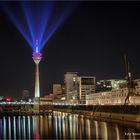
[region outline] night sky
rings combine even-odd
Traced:
[[[125,72],[123,56],[126,53],[130,63],[130,68],[134,78],[140,78],[140,17],[140,2],[76,2],[76,8],[63,24],[59,27],[55,33],[51,38],[42,51],[43,55],[42,61],[40,63],[40,79],[41,97],[51,92],[53,83],[63,83],[64,79],[64,74],[67,72],[77,72],[81,75],[92,75],[96,77],[96,80],[107,79],[124,79],[125,75],[124,70]],[[18,30],[4,13],[1,7],[0,12],[0,59],[0,96],[21,97],[22,90],[26,89],[30,91],[30,95],[33,96],[34,94],[34,85],[35,65],[32,59],[32,51],[28,44]]]

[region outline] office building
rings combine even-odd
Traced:
[[[86,102],[86,95],[87,95],[95,93],[95,77],[93,76],[80,76],[78,77],[79,87],[79,101],[81,104],[85,104]]]
[[[80,97],[78,97],[79,93],[78,95],[79,91],[78,93],[78,73],[76,72],[67,72],[64,76],[65,89],[66,93],[66,98],[67,102],[72,103],[77,103],[78,102],[78,98]]]

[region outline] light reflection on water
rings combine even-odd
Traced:
[[[103,139],[114,139],[118,140],[125,139],[140,139],[140,126],[132,125],[128,125],[122,124],[112,123],[101,121],[93,120],[79,116],[76,114],[72,114],[57,112],[53,112],[53,115],[43,116],[1,116],[0,119],[0,139],[98,139],[96,140]]]

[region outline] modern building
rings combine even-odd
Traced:
[[[66,94],[66,89],[65,84],[61,84],[62,92],[62,94]]]
[[[58,103],[62,103],[63,101],[63,104],[66,100],[65,86],[62,84],[53,84],[53,102]]]
[[[93,76],[78,76],[78,73],[76,72],[67,72],[65,75],[65,83],[67,102],[73,104],[79,103],[84,104],[86,103],[85,98],[86,95],[89,94],[95,93],[95,77]]]
[[[116,90],[106,91],[101,92],[92,94],[86,96],[86,104],[89,105],[124,105],[125,103],[125,101],[128,95],[128,87],[124,86],[120,86],[120,89],[116,88]],[[134,91],[135,94],[130,96],[130,104],[136,105],[140,105],[140,79],[136,80],[133,81],[137,84],[136,85]],[[122,83],[121,85],[127,85],[123,83]]]
[[[86,95],[89,95],[95,93],[95,77],[93,76],[79,76],[78,79],[79,85],[78,83],[79,91],[79,100],[81,104],[85,104],[86,102]]]
[[[57,94],[58,95],[62,94],[62,88],[61,84],[53,84],[53,94]]]
[[[96,83],[96,92],[99,93],[97,92],[102,92],[114,90],[117,90],[121,87],[126,87],[126,80],[112,79],[110,80],[101,80]]]
[[[67,102],[72,103],[77,103],[79,98],[78,95],[79,95],[79,91],[77,90],[79,90],[78,85],[79,87],[78,83],[79,85],[78,80],[78,73],[76,72],[67,72],[64,76],[65,89],[66,93],[66,98]]]

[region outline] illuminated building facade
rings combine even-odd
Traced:
[[[53,84],[53,94],[57,94],[58,95],[62,94],[62,88],[61,84]]]
[[[76,72],[67,72],[64,76],[65,79],[64,79],[66,94],[66,100],[71,103],[77,103],[78,101],[78,97],[79,99],[78,95],[79,91],[78,90],[78,73]]]
[[[105,91],[97,93],[86,95],[86,104],[89,105],[124,105],[126,97],[127,97],[128,93],[128,87],[122,86],[121,85],[119,89],[117,88],[110,91]],[[134,81],[138,84],[137,85],[135,89],[136,96],[135,94],[135,96],[131,96],[130,103],[131,104],[136,105],[140,105],[140,79]],[[124,85],[124,83],[120,84],[123,85]]]
[[[53,102],[57,103],[58,101],[60,103],[61,101],[61,103],[65,101],[66,97],[66,95],[64,91],[64,85],[60,84],[53,84]]]
[[[110,80],[101,80],[96,83],[96,92],[103,92],[107,91],[116,90],[123,86],[126,86],[125,84],[126,82],[126,80],[112,79]]]
[[[78,78],[79,84],[79,100],[81,104],[85,104],[86,102],[86,95],[89,95],[95,93],[95,77],[93,76],[81,76]]]
[[[78,76],[78,73],[76,72],[67,72],[65,75],[65,82],[66,92],[67,102],[71,103],[75,104],[73,103],[78,103],[85,104],[86,102],[85,98],[87,94],[90,94],[95,93],[95,77],[93,76]]]

